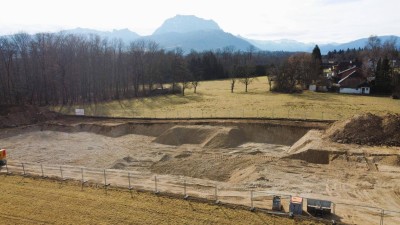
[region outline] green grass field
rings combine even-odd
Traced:
[[[98,104],[86,105],[80,105],[54,109],[69,114],[73,114],[75,108],[85,108],[85,115],[128,117],[174,118],[229,117],[257,117],[280,118],[315,119],[333,120],[342,119],[357,114],[370,112],[375,114],[394,113],[400,113],[400,101],[391,99],[390,97],[384,97],[349,95],[334,93],[321,93],[306,91],[300,94],[283,94],[270,92],[266,77],[259,77],[250,84],[248,92],[245,92],[245,86],[237,82],[234,93],[230,93],[230,80],[210,81],[201,82],[197,90],[197,94],[193,94],[193,89],[187,89],[185,96],[177,95],[160,96],[131,100],[116,101]]]

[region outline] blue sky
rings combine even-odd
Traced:
[[[227,1],[223,0],[141,0],[114,0],[110,1],[96,0],[0,0],[1,9],[0,18],[0,34],[10,34],[20,31],[25,31],[31,33],[42,31],[55,31],[78,27],[107,30],[127,28],[142,35],[149,35],[167,19],[178,14],[185,15],[194,15],[207,19],[212,19],[219,24],[222,29],[235,35],[239,35],[249,38],[265,40],[292,39],[305,42],[316,42],[320,43],[335,42],[344,42],[373,35],[400,35],[400,0],[276,0],[272,1],[266,0]]]

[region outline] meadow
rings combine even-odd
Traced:
[[[289,94],[270,92],[266,77],[257,77],[248,87],[248,92],[245,92],[245,88],[244,84],[237,82],[235,86],[234,93],[230,93],[230,80],[207,81],[201,82],[197,89],[197,93],[193,93],[193,89],[186,89],[185,96],[179,95],[156,96],[129,100],[114,101],[95,104],[77,105],[65,107],[56,107],[55,110],[68,114],[74,114],[75,108],[81,108],[85,109],[85,115],[125,117],[168,118],[199,118],[206,117],[235,118],[239,117],[262,118],[281,118],[304,119],[335,120],[345,119],[356,114],[365,113],[383,114],[388,113],[400,113],[400,101],[392,99],[388,96],[369,96],[351,95],[335,93],[326,93],[306,91],[302,93],[293,94]]]

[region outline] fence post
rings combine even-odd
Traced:
[[[186,180],[184,180],[184,199],[186,199],[190,196],[187,195],[187,187]]]
[[[128,172],[128,181],[129,185],[128,183],[128,188],[130,192],[131,196],[131,198],[133,198],[132,189],[133,189],[131,185],[131,179],[130,172]]]
[[[42,178],[46,178],[47,176],[44,175],[44,171],[42,163],[41,165],[41,170]]]
[[[84,175],[83,168],[81,168],[81,191],[83,191],[84,184],[88,181],[86,181],[84,179]]]
[[[380,225],[384,225],[384,209],[381,209],[381,216]]]
[[[106,195],[107,195],[107,188],[110,184],[107,183],[106,170],[106,169],[103,170],[104,176],[104,187]]]
[[[128,189],[131,190],[132,189],[131,185],[131,181],[130,172],[128,172]]]
[[[6,161],[6,171],[9,176],[11,173],[10,171],[9,173],[8,165],[8,161]]]
[[[215,186],[215,195],[214,193],[215,197],[215,203],[218,204],[221,202],[218,200],[218,189],[216,184]]]
[[[20,163],[22,164],[23,172],[23,176],[26,176],[25,168],[24,163]]]
[[[67,179],[64,179],[63,174],[62,166],[60,166],[60,172],[62,181],[65,181]]]
[[[251,190],[250,193],[251,206],[250,210],[253,211],[254,211],[253,198],[253,192],[255,191]]]
[[[159,193],[157,183],[157,176],[155,176],[155,194],[158,194]]]

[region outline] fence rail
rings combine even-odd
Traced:
[[[116,109],[108,111],[105,113],[99,110],[90,110],[85,112],[86,116],[116,117],[131,118],[165,119],[184,119],[189,118],[193,119],[210,118],[262,118],[275,119],[279,118],[284,119],[318,120],[325,120],[329,121],[334,120],[341,120],[353,116],[354,114],[361,113],[358,111],[353,113],[349,112],[345,113],[320,110],[321,109],[306,109],[274,108],[268,109],[260,109],[256,110],[236,109],[217,110],[209,109],[206,110],[202,109],[195,110],[191,109],[179,110],[132,110]],[[384,112],[376,111],[375,114],[384,114]],[[74,115],[72,111],[67,115]]]
[[[217,203],[225,203],[245,206],[252,210],[257,209],[279,215],[289,215],[290,194],[273,193],[263,190],[238,188],[224,185],[222,183],[181,176],[159,175],[148,172],[130,171],[110,169],[90,168],[64,165],[60,166],[52,165],[45,165],[38,163],[29,163],[13,161],[9,161],[6,165],[0,169],[0,174],[19,174],[23,176],[39,176],[43,178],[52,177],[60,179],[60,183],[67,180],[75,180],[81,182],[81,188],[83,189],[86,183],[93,183],[99,185],[104,188],[106,194],[110,186],[127,188],[132,194],[132,190],[138,190],[151,191],[155,193],[169,193],[179,195],[186,199],[193,197],[213,201]],[[400,224],[400,211],[387,210],[377,207],[335,202],[332,206],[332,214],[328,219],[342,220],[347,223],[378,224],[382,225],[387,224]],[[282,211],[273,211],[272,202],[273,196],[280,196],[282,207]],[[303,211],[307,211],[307,198],[304,198]]]

